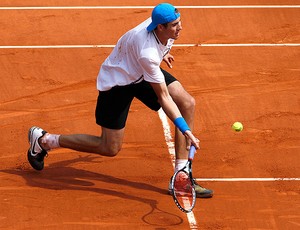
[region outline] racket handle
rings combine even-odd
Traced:
[[[188,158],[189,160],[193,160],[196,149],[194,145],[191,145],[190,148]]]

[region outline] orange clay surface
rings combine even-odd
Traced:
[[[123,148],[117,157],[111,158],[64,149],[51,151],[45,161],[45,170],[38,172],[32,169],[26,159],[28,129],[35,124],[52,133],[64,134],[83,133],[100,135],[102,130],[95,124],[94,113],[97,94],[96,78],[100,65],[110,52],[112,48],[36,49],[21,49],[0,49],[0,141],[0,229],[88,229],[191,229],[187,215],[178,210],[167,191],[168,183],[173,170],[160,119],[156,112],[151,111],[138,101],[134,101],[129,114]],[[300,50],[299,46],[271,47],[203,47],[173,47],[172,52],[176,59],[170,72],[178,78],[197,102],[194,133],[201,141],[201,148],[195,156],[193,171],[200,184],[215,191],[213,199],[198,199],[193,213],[198,224],[192,229],[300,229],[300,181],[220,181],[200,181],[204,178],[300,178],[300,133]],[[0,10],[0,46],[57,45],[114,45],[122,34],[139,23],[150,15],[152,9],[114,9],[62,10]],[[300,43],[300,9],[221,9],[181,9],[183,30],[176,44],[267,43]],[[1,6],[46,6],[145,5],[156,5],[159,1],[87,1],[20,1],[1,0]],[[298,4],[298,0],[272,0],[190,1],[170,1],[175,5],[225,5],[247,5]],[[235,120],[244,123],[244,130],[236,134],[230,127]]]

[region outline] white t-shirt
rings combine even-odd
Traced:
[[[140,82],[144,79],[146,81],[156,83],[161,83],[165,81],[162,73],[160,69],[160,65],[165,54],[168,53],[172,46],[174,41],[173,39],[169,39],[166,46],[162,45],[154,33],[155,32],[148,32],[146,28],[151,22],[151,17],[141,24],[124,34],[118,41],[111,54],[105,60],[100,69],[97,79],[97,89],[101,91],[106,91],[115,86],[122,86]]]

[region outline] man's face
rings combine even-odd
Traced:
[[[175,39],[175,40],[179,38],[180,31],[182,30],[181,20],[180,17],[175,20],[167,24],[167,27],[165,27],[165,32],[164,30],[165,36],[167,36],[169,38]]]

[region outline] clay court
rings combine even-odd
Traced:
[[[193,165],[193,174],[201,185],[215,191],[212,199],[198,199],[193,212],[187,215],[177,208],[167,190],[170,177],[173,173],[172,156],[172,146],[174,127],[170,121],[163,127],[162,118],[155,112],[150,110],[137,100],[133,101],[127,123],[123,149],[116,157],[110,158],[64,149],[51,151],[45,161],[45,170],[36,171],[30,167],[26,157],[28,147],[27,132],[32,125],[39,126],[51,133],[65,134],[82,133],[100,135],[101,131],[95,122],[94,114],[97,95],[96,80],[100,65],[109,54],[121,35],[150,16],[152,8],[161,1],[126,0],[122,1],[102,1],[90,0],[82,1],[2,0],[0,4],[0,74],[1,78],[0,95],[0,182],[0,229],[67,229],[150,229],[160,230],[173,229],[237,229],[265,230],[269,229],[288,230],[300,229],[300,49],[300,6],[298,0],[206,0],[168,1],[180,9],[183,29],[171,52],[176,57],[171,70],[165,64],[161,66],[177,77],[197,103],[194,132],[201,142],[201,148],[196,154]],[[234,121],[242,121],[244,128],[243,132],[235,132],[230,128]],[[116,6],[107,8],[102,6]]]

